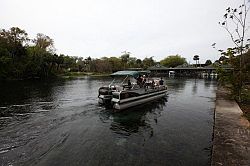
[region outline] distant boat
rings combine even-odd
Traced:
[[[169,77],[174,76],[175,76],[175,71],[169,71]]]
[[[99,94],[98,96],[99,100],[99,104],[108,107],[110,107],[117,110],[121,110],[138,105],[157,99],[158,99],[165,96],[167,92],[167,87],[163,84],[163,80],[149,78],[150,71],[119,71],[112,74],[110,75],[115,78],[114,79],[108,86],[104,86],[99,88]],[[122,81],[118,84],[116,80]]]

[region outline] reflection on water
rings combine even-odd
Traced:
[[[198,89],[197,85],[197,81],[198,80],[194,79],[194,82],[192,91],[194,95],[197,94],[197,87]]]
[[[134,133],[136,133],[140,131],[140,129],[145,130],[149,130],[151,134],[152,137],[153,135],[153,128],[149,125],[153,122],[149,121],[152,120],[147,117],[148,112],[149,113],[153,115],[153,120],[157,125],[157,118],[161,116],[161,111],[163,111],[163,107],[165,106],[167,101],[167,97],[162,99],[161,99],[139,106],[120,112],[113,113],[111,110],[106,110],[101,112],[100,114],[100,118],[104,123],[107,121],[112,120],[110,129],[115,133],[124,136],[129,136]]]
[[[164,79],[169,89],[169,95],[165,98],[147,103],[121,112],[114,112],[98,106],[97,101],[97,93],[98,87],[108,84],[111,80],[110,78],[97,77],[83,77],[78,79],[68,80],[60,80],[48,82],[8,82],[0,83],[0,116],[0,162],[4,165],[100,165],[210,165],[210,150],[212,138],[213,115],[216,84],[214,80],[192,79]]]

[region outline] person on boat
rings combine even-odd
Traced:
[[[145,88],[146,86],[146,76],[144,74],[142,80],[142,84]]]
[[[146,91],[150,85],[151,85],[149,81],[147,79],[145,75],[143,75],[143,79],[142,84],[145,89]]]
[[[141,87],[142,87],[142,83],[143,79],[142,76],[139,75],[138,79],[137,77],[137,84]]]
[[[164,81],[162,80],[162,76],[160,82],[159,80],[159,85],[163,85]]]
[[[130,79],[128,81],[128,88],[131,89],[132,85]]]
[[[131,82],[129,78],[128,82],[128,86],[131,86]]]
[[[131,89],[132,88],[132,84],[130,80],[131,79],[128,79],[127,84],[123,84],[123,90],[126,89]]]
[[[151,85],[154,89],[155,84],[154,79],[152,79]]]

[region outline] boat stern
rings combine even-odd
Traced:
[[[98,101],[99,105],[110,105],[111,103],[112,95],[99,95],[98,98],[99,98]]]

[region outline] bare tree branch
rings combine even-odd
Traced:
[[[222,26],[229,34],[234,44],[238,47],[240,46],[236,43],[234,38],[232,34],[229,30],[228,27]]]
[[[240,20],[241,19],[237,17],[234,12],[232,13],[235,19],[243,26],[243,22]]]

